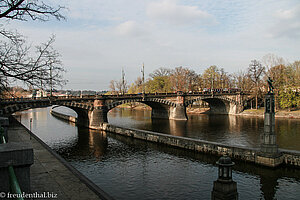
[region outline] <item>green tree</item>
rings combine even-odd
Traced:
[[[172,70],[171,70],[167,68],[160,67],[149,74],[150,77],[146,83],[145,82],[146,92],[156,93],[154,92],[169,92],[173,91],[171,89],[170,75]]]
[[[299,105],[299,97],[293,87],[286,87],[286,88],[280,91],[279,94],[279,98],[280,106],[283,108],[288,108],[289,111],[291,111],[291,109],[294,105],[295,106]]]
[[[147,91],[152,93],[159,92],[172,92],[171,87],[170,80],[168,76],[156,76],[152,79],[149,79],[146,84],[146,89]]]
[[[134,81],[136,82],[132,83],[128,90],[129,95],[130,94],[134,94],[141,93],[143,92],[143,82],[141,77],[139,77]]]

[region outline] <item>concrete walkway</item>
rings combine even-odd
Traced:
[[[8,132],[9,142],[27,142],[31,143],[34,151],[34,164],[30,167],[31,181],[31,189],[32,193],[36,192],[40,194],[47,192],[54,197],[57,193],[56,199],[76,199],[80,200],[87,199],[93,200],[94,199],[112,199],[99,188],[92,183],[67,163],[62,158],[51,151],[48,146],[47,146],[37,138],[32,136],[30,140],[30,135],[27,129],[14,120],[10,120],[10,126]],[[51,195],[49,199],[51,199]]]

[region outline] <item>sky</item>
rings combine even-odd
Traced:
[[[212,65],[222,68],[231,73],[246,70],[252,59],[261,60],[263,56],[270,53],[282,57],[291,63],[300,59],[300,0],[294,0],[169,0],[51,0],[50,5],[62,5],[68,8],[62,12],[68,19],[60,21],[53,19],[47,22],[28,21],[24,22],[11,21],[8,27],[15,28],[26,37],[32,45],[47,41],[52,34],[56,35],[55,48],[60,52],[63,63],[67,71],[65,78],[69,81],[63,89],[84,90],[108,90],[110,80],[120,80],[123,67],[127,82],[132,83],[141,73],[141,69],[144,62],[146,79],[151,72],[160,67],[173,68],[181,66],[189,68],[200,74],[207,68]]]

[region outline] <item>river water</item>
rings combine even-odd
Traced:
[[[210,199],[213,185],[213,181],[217,179],[217,167],[215,163],[218,159],[217,157],[169,147],[125,137],[102,131],[89,130],[61,120],[49,115],[50,108],[41,108],[17,113],[17,119],[21,118],[21,122],[64,158],[72,165],[105,191],[116,199]],[[189,115],[189,121],[159,120],[152,120],[150,111],[123,109],[114,108],[108,115],[109,123],[120,126],[149,130],[175,135],[244,146],[259,147],[259,135],[263,130],[263,118],[219,115]],[[233,180],[237,182],[239,199],[300,199],[300,169],[285,168],[271,169],[237,161],[233,169]],[[276,131],[279,148],[295,150],[300,150],[300,120],[292,119],[276,119]],[[72,111],[65,108],[56,108],[56,111],[74,115]],[[30,118],[34,119],[30,126]]]

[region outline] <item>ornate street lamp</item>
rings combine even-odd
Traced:
[[[216,163],[218,166],[218,179],[214,182],[213,189],[211,197],[212,200],[238,200],[237,183],[232,180],[232,167],[235,163],[231,161],[231,158],[226,155],[220,158]]]
[[[231,158],[227,156],[223,156],[215,163],[217,164],[219,169],[218,172],[218,181],[225,182],[231,182],[232,180],[232,167],[235,163],[231,161]]]

